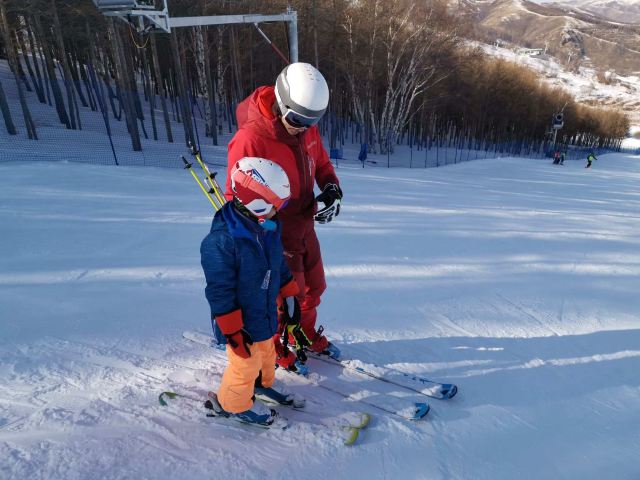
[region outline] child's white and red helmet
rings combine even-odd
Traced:
[[[290,184],[287,174],[279,165],[272,161],[256,157],[244,157],[235,164],[230,174],[231,186],[234,195],[260,222],[264,222],[265,218],[274,206],[277,212],[286,205],[291,195]]]

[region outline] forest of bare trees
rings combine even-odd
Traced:
[[[548,141],[551,115],[563,109],[567,123],[559,140],[565,144],[616,148],[628,131],[628,121],[622,113],[577,104],[568,93],[544,85],[526,68],[491,58],[467,46],[462,35],[466,28],[440,1],[378,0],[235,0],[169,0],[170,15],[179,16],[250,13],[283,13],[289,5],[298,12],[300,60],[317,65],[326,77],[333,95],[323,128],[333,147],[343,141],[345,124],[358,125],[358,138],[376,152],[386,153],[401,141],[424,143],[435,141],[460,142],[468,146],[506,142],[521,145]],[[0,0],[1,57],[7,61],[16,83],[23,118],[12,118],[4,88],[0,82],[0,105],[7,133],[14,134],[24,125],[29,138],[38,139],[37,129],[24,96],[31,92],[55,110],[58,121],[67,129],[82,129],[80,107],[102,112],[107,132],[113,122],[126,122],[133,150],[141,150],[141,137],[194,143],[196,133],[191,120],[196,106],[205,122],[207,140],[217,145],[220,132],[233,127],[235,105],[257,86],[272,83],[284,65],[250,24],[173,29],[172,34],[140,34],[122,21],[102,16],[90,0]],[[287,28],[274,22],[260,27],[287,54]],[[182,132],[172,131],[171,116],[183,125]]]

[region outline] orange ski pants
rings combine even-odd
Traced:
[[[228,344],[226,350],[228,361],[228,365],[224,372],[217,396],[220,404],[226,412],[239,413],[252,408],[255,382],[261,372],[262,376],[261,382],[264,387],[269,387],[273,385],[275,378],[275,372],[276,354],[272,338],[264,341],[256,342],[248,347],[252,355],[247,360],[235,354]]]

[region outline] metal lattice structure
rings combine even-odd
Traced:
[[[107,16],[120,18],[130,24],[140,32],[146,33],[155,32],[163,32],[170,33],[172,28],[234,24],[255,24],[273,22],[286,22],[288,26],[290,46],[290,62],[298,62],[298,45],[297,12],[290,9],[285,13],[273,15],[261,15],[257,14],[239,15],[207,16],[182,17],[170,18],[168,13],[167,0],[92,0],[101,13]]]
[[[155,0],[92,0],[100,12],[107,16],[120,18],[133,26],[140,32],[159,31],[170,32],[169,18],[167,4],[167,0],[162,0],[162,8],[158,10]]]

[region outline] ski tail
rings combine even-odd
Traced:
[[[416,402],[415,405],[415,409],[411,418],[410,419],[416,421],[414,420],[419,420],[423,418],[428,414],[430,410],[430,406],[428,403],[422,402]]]
[[[407,373],[397,370],[372,364],[366,364],[360,361],[346,359],[338,360],[312,352],[308,352],[308,356],[323,362],[338,365],[346,369],[354,371],[389,384],[392,384],[403,388],[432,398],[443,399],[451,399],[457,394],[458,390],[457,386],[453,384],[446,384],[437,382],[412,374]]]

